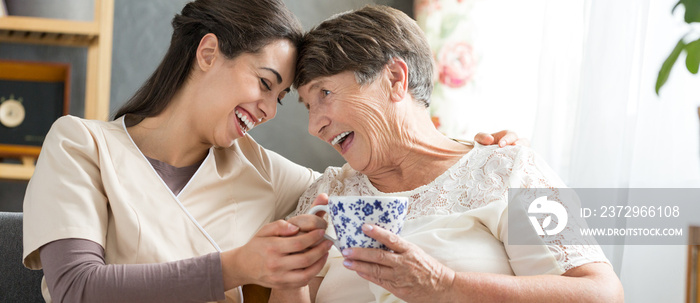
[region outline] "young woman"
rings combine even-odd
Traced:
[[[47,301],[78,302],[240,301],[239,286],[246,284],[280,287],[304,285],[321,269],[331,243],[322,241],[324,221],[314,216],[301,216],[288,221],[277,221],[293,210],[300,195],[318,175],[311,170],[297,165],[258,145],[247,133],[252,128],[274,118],[277,104],[288,91],[293,80],[297,49],[302,33],[301,25],[280,0],[233,1],[198,0],[186,5],[172,21],[174,31],[169,49],[160,66],[111,122],[91,121],[69,116],[60,118],[49,132],[25,197],[24,214],[25,265],[34,269],[43,268],[45,273],[44,294]]]

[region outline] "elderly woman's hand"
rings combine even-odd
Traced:
[[[386,245],[392,252],[377,249],[359,248],[346,249],[342,252],[345,257],[344,265],[349,269],[357,272],[359,276],[384,288],[402,300],[417,302],[440,302],[440,296],[445,295],[452,285],[456,273],[430,256],[417,246],[378,226],[365,224],[362,228],[367,235]]]
[[[499,132],[491,134],[480,132],[475,136],[474,140],[480,144],[484,145],[488,145],[497,144],[501,147],[508,145],[515,145],[530,146],[529,140],[525,138],[519,138],[515,132],[504,130]]]

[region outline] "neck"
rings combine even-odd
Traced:
[[[128,127],[127,130],[138,147],[145,156],[164,162],[176,167],[182,167],[192,165],[204,159],[211,145],[203,143],[195,132],[195,128],[189,123],[191,116],[183,105],[182,98],[176,96],[169,106],[161,113],[156,116],[146,118],[138,124]]]
[[[383,157],[382,164],[376,168],[363,172],[377,189],[383,192],[395,192],[408,191],[430,183],[461,159],[472,147],[454,141],[445,136],[434,127],[430,118],[424,110],[414,115],[408,115],[404,122],[404,126],[396,140],[392,140],[392,146],[387,149],[392,151],[390,156]]]

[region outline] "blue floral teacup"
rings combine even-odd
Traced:
[[[334,245],[340,250],[351,247],[376,248],[389,250],[387,247],[376,240],[365,235],[362,229],[362,225],[366,223],[379,226],[396,234],[401,232],[407,211],[408,201],[408,197],[386,196],[331,196],[327,205],[319,205],[312,208],[308,213],[313,214],[323,210],[329,214],[336,233],[337,240],[327,235],[325,237],[334,242]]]

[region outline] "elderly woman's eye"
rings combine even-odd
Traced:
[[[323,96],[331,95],[329,94],[332,93],[328,90],[321,90]]]
[[[282,105],[281,99],[282,100],[286,95],[287,91],[282,91],[278,97],[277,99],[277,103],[280,105]]]

